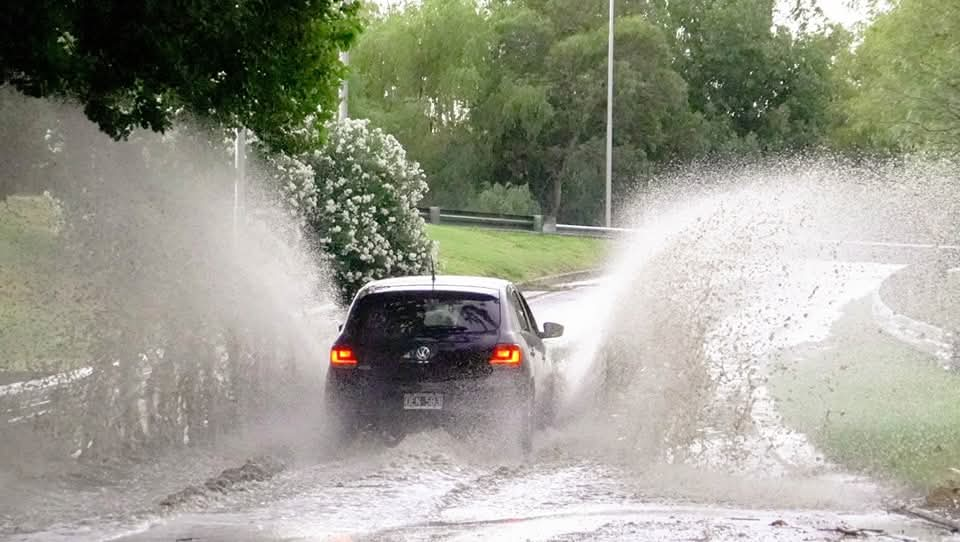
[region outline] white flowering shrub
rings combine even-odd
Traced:
[[[274,158],[272,162],[280,177],[284,204],[301,220],[301,225],[316,233],[321,248],[330,256],[343,301],[349,300],[362,285],[371,280],[393,276],[428,273],[434,245],[427,237],[417,207],[428,187],[418,163],[408,160],[405,151],[395,138],[369,125],[367,120],[348,119],[342,122],[328,124],[328,140],[322,148],[295,158]]]

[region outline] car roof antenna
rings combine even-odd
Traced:
[[[435,269],[435,264],[433,256],[431,254],[430,261],[431,280],[432,282],[432,289],[435,289],[436,276]]]

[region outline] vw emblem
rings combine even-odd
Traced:
[[[430,356],[431,352],[430,348],[427,346],[420,346],[415,350],[414,355],[417,361],[424,362],[428,360]]]

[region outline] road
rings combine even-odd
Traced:
[[[885,511],[892,490],[819,463],[811,469],[816,453],[803,437],[782,428],[772,408],[757,408],[758,441],[741,443],[764,459],[746,471],[645,463],[608,453],[577,429],[568,427],[541,432],[534,453],[526,461],[504,456],[496,444],[459,440],[439,430],[410,436],[395,449],[360,443],[338,454],[289,469],[273,479],[169,514],[103,524],[93,521],[80,528],[70,527],[22,536],[13,540],[249,541],[272,540],[718,540],[839,540],[851,532],[878,540],[954,540],[950,534],[930,524]],[[806,326],[779,333],[760,357],[779,345],[822,338],[845,301],[869,293],[893,268],[887,266],[808,262],[796,262],[795,283],[786,289],[804,295],[777,305],[781,317],[804,312]],[[566,324],[566,342],[559,345],[572,365],[601,330],[601,313],[609,303],[616,303],[602,283],[587,282],[565,291],[531,294],[537,318]],[[752,313],[746,310],[729,314],[751,333],[768,335],[765,325],[781,321],[767,314],[745,327],[742,322]],[[727,335],[719,331],[709,349],[721,363]]]

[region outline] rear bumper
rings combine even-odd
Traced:
[[[528,398],[532,390],[528,378],[524,373],[513,370],[498,370],[484,377],[436,382],[399,382],[387,380],[380,380],[348,371],[331,370],[328,375],[325,393],[325,402],[332,415],[346,416],[363,421],[406,419],[444,420],[453,417],[480,417],[513,411]],[[404,408],[404,396],[411,393],[433,393],[442,395],[442,408],[434,410],[413,410]]]

